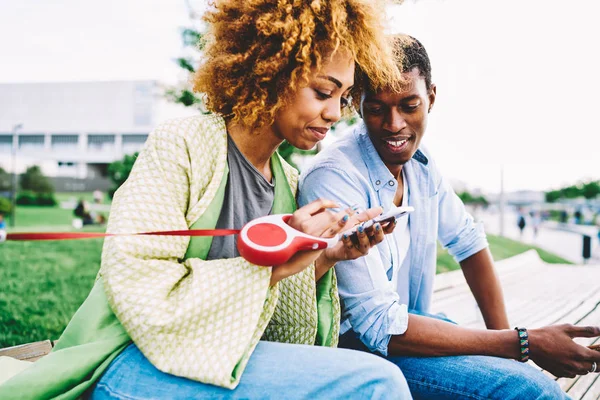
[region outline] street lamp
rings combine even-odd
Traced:
[[[505,219],[504,221],[505,204],[504,181],[504,166],[505,165],[501,164],[500,169],[500,184],[499,207],[499,213],[500,217],[499,234],[502,238],[504,235],[504,225]]]
[[[20,123],[13,126],[12,131],[12,161],[12,184],[11,191],[12,202],[10,223],[11,227],[15,227],[16,200],[17,184],[16,158],[16,154],[18,145],[18,137],[17,135],[18,131],[22,129],[23,125],[24,124]]]

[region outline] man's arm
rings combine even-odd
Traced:
[[[508,318],[506,312],[503,293],[499,280],[494,267],[492,257],[488,248],[486,248],[463,260],[460,264],[467,282],[475,298],[483,316],[487,328],[496,330],[509,328]]]
[[[515,330],[506,330],[496,331],[466,328],[447,322],[433,318],[413,314],[409,314],[408,327],[404,334],[392,336],[388,346],[388,354],[392,355],[413,356],[440,356],[463,355],[485,355],[519,359],[519,341]]]

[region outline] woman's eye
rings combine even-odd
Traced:
[[[315,89],[315,91],[317,95],[318,98],[323,100],[330,99],[332,97],[331,95],[320,91]]]
[[[350,97],[341,97],[340,103],[342,108],[344,108],[350,105],[351,99]]]

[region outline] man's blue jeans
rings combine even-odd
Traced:
[[[202,383],[164,373],[156,369],[144,356],[134,344],[127,347],[112,363],[97,383],[91,394],[91,399],[273,399],[412,399],[407,384],[399,369],[393,364],[384,359],[371,354],[350,350],[260,341],[248,362],[237,389],[231,390]]]
[[[405,377],[415,400],[424,399],[496,399],[500,400],[521,399],[531,400],[535,399],[554,400],[569,399],[555,381],[531,366],[509,359],[485,356],[410,357],[402,356],[387,356],[386,359],[397,365]],[[366,351],[370,350],[361,342],[353,331],[348,331],[340,338],[340,347]],[[409,311],[413,314],[423,315],[455,323],[441,316]]]

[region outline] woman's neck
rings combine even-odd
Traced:
[[[257,130],[253,130],[244,126],[227,121],[226,125],[228,133],[240,151],[252,165],[254,165],[261,174],[270,182],[272,179],[272,173],[270,163],[270,159],[283,140],[279,138],[275,135],[270,127],[264,127]]]

